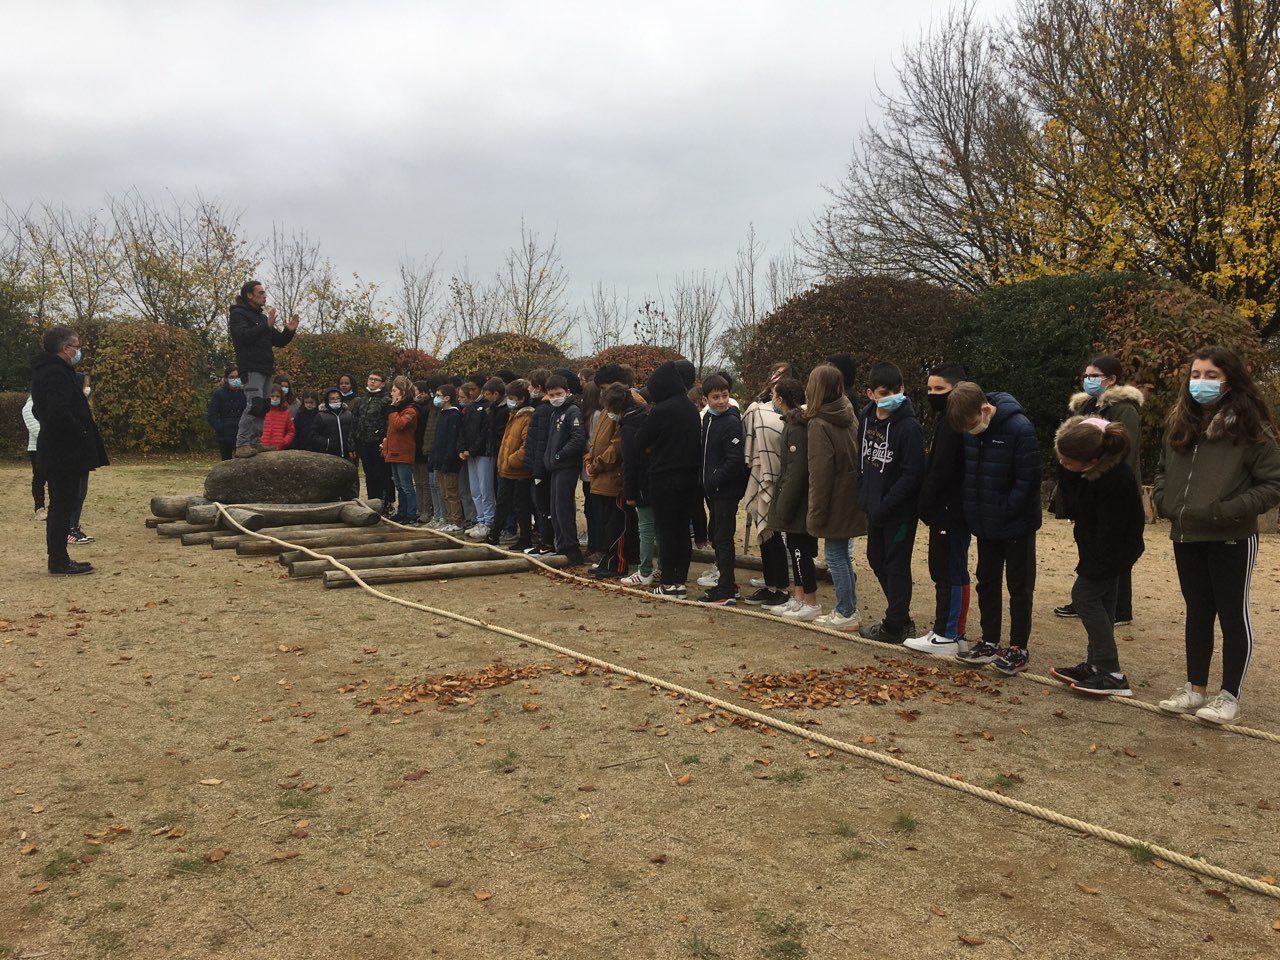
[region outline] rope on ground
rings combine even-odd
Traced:
[[[561,578],[591,586],[625,593],[642,594],[647,597],[694,607],[721,611],[736,615],[761,619],[777,625],[800,628],[873,648],[882,654],[891,651],[893,647],[852,633],[736,606],[710,605],[690,600],[651,594],[615,583],[587,578],[543,563],[537,558],[489,544],[461,538],[432,529],[430,533],[463,545],[484,547],[503,556],[524,557],[543,569]],[[1106,701],[1148,712],[1167,719],[1177,719],[1199,725],[1273,743],[1280,743],[1280,734],[1236,724],[1220,724],[1202,720],[1191,714],[1176,714],[1163,710],[1156,704],[1130,697],[1106,697]],[[1022,671],[1018,676],[1056,690],[1067,690],[1063,684],[1047,676]],[[398,523],[383,516],[382,521],[396,528],[413,531],[424,529]],[[911,650],[911,653],[952,663],[951,658]]]
[[[357,572],[331,556],[260,532],[250,531],[230,516],[222,503],[214,503],[226,523],[241,532],[290,550],[297,550],[316,559],[326,560],[351,577],[362,590],[382,600],[485,630],[550,651],[679,695],[846,754],[900,771],[938,785],[967,794],[1029,816],[1130,849],[1143,847],[1160,859],[1189,871],[1269,897],[1280,900],[1280,888],[1149,842],[992,791],[894,757],[830,737],[726,700],[530,635],[468,616],[388,594],[366,583]]]

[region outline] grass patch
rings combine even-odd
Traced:
[[[919,824],[917,818],[913,815],[907,812],[900,812],[895,818],[893,822],[893,828],[898,831],[904,833],[912,833],[917,829]]]
[[[318,800],[311,793],[298,790],[290,790],[279,794],[278,801],[280,808],[291,810],[304,810],[313,808]]]
[[[64,849],[59,849],[54,855],[53,859],[46,863],[42,869],[42,876],[47,880],[54,880],[65,876],[77,862],[77,855]]]
[[[112,930],[101,930],[92,932],[88,936],[88,941],[103,955],[108,955],[118,950],[124,946],[125,940],[123,933]]]
[[[681,762],[684,766],[699,764],[700,762],[700,756],[691,754],[683,757]]]
[[[105,904],[108,911],[115,912],[120,912],[126,908],[126,904],[121,901],[110,901]]]
[[[1130,855],[1135,862],[1139,864],[1148,864],[1157,858],[1155,853],[1151,847],[1144,843],[1138,843],[1131,845],[1128,849]]]
[[[856,863],[865,859],[866,855],[862,849],[854,847],[850,847],[842,850],[840,855],[842,860],[848,863]]]
[[[774,778],[775,782],[786,784],[798,784],[807,779],[807,775],[803,770],[797,769],[777,774]]]
[[[856,837],[857,833],[852,824],[846,821],[839,821],[835,826],[834,831],[835,835],[846,839]]]
[[[170,864],[170,870],[177,873],[188,874],[203,874],[212,869],[216,865],[201,857],[180,856],[173,858]]]
[[[1016,781],[1004,774],[998,774],[988,780],[987,786],[992,789],[1006,789],[1014,786]]]
[[[494,761],[494,768],[498,771],[504,773],[509,773],[514,771],[519,765],[519,755],[512,749],[508,749],[504,755]]]
[[[800,960],[808,956],[807,950],[799,940],[792,938],[784,938],[763,948],[762,955],[769,960]]]
[[[687,945],[687,949],[690,956],[704,960],[712,960],[719,956],[711,947],[708,941],[703,938],[695,932]]]
[[[552,803],[555,799],[555,796],[551,794],[537,795],[535,799],[540,802],[546,804]]]

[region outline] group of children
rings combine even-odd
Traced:
[[[638,391],[629,366],[603,365],[587,382],[567,369],[410,381],[373,372],[359,398],[349,375],[321,395],[292,400],[287,381],[274,384],[263,433],[263,447],[295,445],[362,461],[368,496],[399,502],[394,518],[539,555],[562,554],[571,566],[591,562],[590,575],[685,599],[694,544],[711,547],[716,563],[698,579],[706,605],[753,604],[776,615],[1015,674],[1027,668],[1041,511],[1042,457],[1035,430],[1015,398],[971,383],[961,364],[941,363],[927,373],[932,432],[928,438],[905,391],[903,372],[891,362],[872,365],[863,397],[854,390],[855,370],[848,353],[815,367],[802,385],[787,362],[774,364],[762,392],[742,412],[725,372],[698,379],[688,361],[664,362]],[[1231,351],[1213,346],[1197,352],[1166,423],[1163,462],[1154,487],[1154,507],[1171,522],[1180,584],[1187,604],[1187,685],[1160,707],[1223,723],[1235,719],[1253,640],[1246,598],[1257,545],[1257,516],[1280,503],[1280,459],[1267,406],[1243,365]],[[1123,384],[1119,360],[1092,358],[1054,441],[1058,472],[1052,510],[1073,523],[1079,558],[1070,602],[1055,609],[1057,616],[1079,618],[1089,639],[1085,661],[1049,673],[1082,694],[1131,696],[1118,659],[1113,627],[1132,620],[1132,568],[1142,554],[1145,523],[1137,427],[1143,393]],[[933,622],[922,632],[911,617],[913,551],[920,522],[928,528],[928,572],[934,587]],[[867,561],[885,596],[885,614],[878,623],[864,624],[859,616],[852,547],[865,536]],[[739,509],[758,544],[763,572],[746,596],[734,581]],[[1223,629],[1223,686],[1214,698],[1206,692],[1215,618]],[[980,634],[974,643],[967,636],[970,595],[969,550],[975,540]],[[817,599],[818,540],[836,598],[826,613]],[[588,536],[579,540],[576,495],[581,483]],[[1006,589],[1009,615],[1008,641],[1003,640]]]

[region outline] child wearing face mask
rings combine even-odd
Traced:
[[[331,386],[325,393],[325,402],[317,412],[311,435],[311,448],[316,451],[342,457],[354,463],[356,459],[354,440],[352,434],[352,416],[342,399],[340,389]]]
[[[273,379],[274,385],[280,387],[282,393],[283,403],[289,410],[290,414],[296,418],[302,403],[296,392],[292,390],[291,383],[288,377],[281,375],[276,375]]]
[[[490,527],[486,540],[490,545],[499,545],[504,529],[514,516],[517,529],[517,539],[509,548],[523,551],[532,547],[533,496],[532,473],[525,465],[525,454],[533,412],[527,380],[517,379],[506,385],[502,409],[505,413],[505,428],[498,448],[497,465],[500,480],[493,523]]]
[[[699,600],[711,605],[735,605],[740,598],[735,579],[735,537],[738,506],[745,492],[747,479],[743,425],[738,408],[730,403],[729,382],[721,376],[714,374],[704,379],[701,386],[707,405],[701,424],[702,466],[700,474],[703,498],[709,506],[708,537],[716,554],[717,580]]]
[[[947,415],[953,429],[964,433],[965,463],[962,491],[965,521],[977,540],[977,588],[982,639],[957,659],[970,664],[989,664],[1008,676],[1027,669],[1036,568],[1036,532],[1041,524],[1041,463],[1038,441],[1033,426],[1014,397],[1004,392],[984,393],[978,384],[966,380],[956,385],[948,398]],[[1001,647],[1004,583],[1009,590],[1010,638],[1008,647]]]
[[[923,432],[910,401],[905,395],[903,375],[897,365],[882,362],[872,366],[868,376],[867,404],[861,414],[859,429],[859,506],[867,518],[867,559],[886,596],[886,611],[882,621],[858,631],[864,638],[899,645],[917,631],[909,613],[913,587],[911,561],[917,526],[916,503],[926,467]]]
[[[597,385],[601,386],[601,413],[584,461],[591,485],[590,497],[596,499],[601,555],[596,565],[589,570],[589,575],[598,579],[627,577],[631,563],[638,559],[637,519],[634,505],[628,505],[624,496],[623,460],[621,420],[640,400],[633,395],[630,384],[632,373],[630,368],[606,363],[596,373]]]
[[[1118,590],[1121,576],[1130,570],[1144,549],[1145,513],[1139,489],[1125,460],[1131,442],[1125,425],[1098,417],[1074,416],[1058,429],[1055,440],[1060,488],[1067,518],[1073,521],[1079,559],[1071,601],[1088,635],[1087,659],[1074,667],[1052,667],[1049,673],[1078,692],[1102,696],[1132,696],[1129,682],[1120,669],[1114,634]]]
[[[294,449],[312,450],[314,426],[319,409],[319,397],[315,391],[307,391],[300,397],[300,407],[294,414],[296,436],[294,443]]]
[[[274,451],[288,449],[292,444],[296,435],[295,422],[286,402],[284,390],[278,385],[273,385],[270,392],[269,407],[264,417],[261,447],[263,451]]]
[[[458,390],[452,383],[446,382],[436,388],[433,404],[439,416],[431,454],[431,467],[437,476],[445,509],[445,524],[439,528],[442,532],[457,533],[462,532],[463,514],[459,491],[459,472],[463,465],[458,455],[460,414],[454,405]]]

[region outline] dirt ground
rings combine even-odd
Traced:
[[[98,565],[95,576],[53,579],[44,572],[43,526],[31,519],[25,466],[0,467],[0,529],[8,549],[0,591],[0,958],[525,958],[743,958],[1160,956],[1186,958],[1277,956],[1280,902],[1208,881],[1128,851],[792,738],[731,725],[702,708],[484,631],[308,581],[285,581],[278,563],[159,539],[143,526],[150,494],[197,491],[207,463],[165,462],[109,468],[94,476],[83,524],[99,540],[72,553]],[[585,589],[525,574],[387,588],[394,594],[481,617],[743,702],[744,675],[841,668],[878,668],[908,700],[878,705],[847,698],[838,708],[777,711],[839,738],[895,749],[903,759],[1259,877],[1280,874],[1280,746],[992,675],[955,685],[957,671],[779,624]],[[1136,619],[1121,643],[1122,661],[1144,700],[1163,698],[1182,682],[1180,602],[1165,528],[1153,527],[1136,576]],[[1264,538],[1252,592],[1256,645],[1241,722],[1280,731],[1280,541]],[[1042,533],[1032,669],[1082,658],[1083,632],[1050,612],[1067,598],[1075,558],[1067,526],[1051,520]],[[390,686],[440,674],[494,674],[494,662],[547,670],[443,708],[433,701],[373,711]],[[884,602],[858,548],[859,597],[864,616],[877,616]],[[919,545],[914,616],[923,625],[932,602]]]

